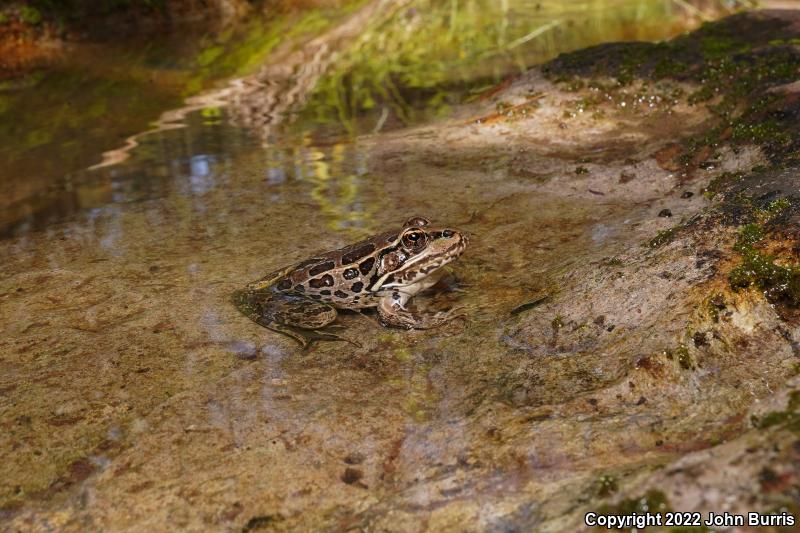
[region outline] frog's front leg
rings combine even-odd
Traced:
[[[405,304],[411,295],[395,291],[381,298],[377,307],[377,312],[382,323],[387,326],[408,329],[428,329],[437,327],[455,318],[463,316],[460,309],[452,309],[448,311],[439,312],[431,314],[425,314],[417,313],[405,308]]]
[[[255,290],[245,289],[234,294],[234,303],[242,312],[258,324],[271,330],[282,333],[298,341],[303,347],[307,347],[311,342],[321,340],[339,340],[354,343],[350,340],[322,330],[322,328],[330,328],[337,315],[336,309],[329,305],[315,301],[300,294],[286,293],[275,291],[269,288]]]

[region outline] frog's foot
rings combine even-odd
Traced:
[[[417,313],[405,308],[398,302],[386,299],[381,301],[378,307],[378,313],[381,323],[387,326],[408,329],[431,329],[442,325],[454,319],[466,316],[461,307],[431,314],[423,314]]]
[[[363,346],[357,342],[330,332],[325,330],[330,330],[331,326],[326,327],[324,330],[312,329],[306,329],[272,322],[268,324],[261,324],[271,330],[282,333],[298,341],[304,349],[308,348],[313,342],[320,341],[342,341],[347,342],[360,348]]]

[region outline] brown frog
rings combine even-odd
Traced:
[[[338,309],[358,310],[375,307],[381,322],[387,326],[409,329],[426,329],[438,326],[460,315],[454,310],[423,315],[405,308],[409,298],[439,281],[441,267],[457,258],[466,248],[469,239],[456,229],[431,227],[427,219],[413,216],[398,230],[389,231],[337,250],[316,254],[313,258],[279,270],[247,286],[233,295],[234,303],[243,313],[262,326],[294,338],[304,346],[315,340],[344,340],[352,342],[331,332]]]

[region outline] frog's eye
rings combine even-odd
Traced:
[[[417,228],[411,228],[404,232],[401,238],[402,245],[407,249],[412,250],[416,250],[424,247],[427,242],[427,234],[423,231]]]
[[[423,227],[428,226],[430,222],[426,218],[419,216],[414,216],[406,221],[404,224],[404,227]]]

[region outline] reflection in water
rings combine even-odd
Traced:
[[[363,195],[367,180],[366,154],[361,151],[357,143],[351,144],[335,144],[329,149],[308,149],[310,161],[309,179],[314,185],[310,195],[328,219],[328,226],[335,231],[345,231],[356,236],[363,237],[374,231],[372,216],[381,209],[379,203],[381,199],[373,194],[368,197],[373,201],[369,203]]]
[[[4,113],[0,133],[13,164],[0,170],[10,174],[0,182],[0,237],[42,228],[89,208],[165,197],[173,193],[203,195],[219,180],[218,169],[260,147],[266,151],[265,180],[276,189],[293,179],[315,183],[310,198],[327,215],[330,228],[356,234],[370,229],[374,209],[358,193],[371,178],[365,166],[366,156],[351,144],[354,135],[395,128],[449,115],[452,106],[475,97],[504,79],[565,50],[610,40],[661,39],[699,23],[698,12],[671,0],[635,0],[562,2],[529,0],[444,2],[398,0],[376,8],[379,2],[369,2],[344,23],[322,32],[295,50],[279,52],[259,73],[234,80],[224,87],[187,99],[184,106],[164,113],[153,128],[128,138],[90,171],[77,171],[130,124],[159,107],[163,109],[176,104],[174,72],[166,72],[162,62],[147,61],[159,69],[131,70],[136,76],[121,82],[114,78],[125,65],[92,62],[91,56],[67,72],[53,71],[8,95],[0,92],[0,112]],[[217,72],[237,73],[236,58],[246,65],[273,48],[279,26],[267,28],[254,26],[223,45],[208,42],[197,60],[185,62],[201,75],[189,85],[200,87]],[[54,105],[59,109],[55,128],[41,129],[28,122],[28,112],[8,115],[9,110],[40,109],[51,114]],[[310,28],[328,28],[312,16],[285,35],[306,35]],[[69,149],[89,143],[93,153],[61,158]],[[700,13],[720,12],[721,3],[708,1]],[[131,106],[131,102],[148,102],[146,109]],[[91,76],[74,71],[82,65]],[[73,109],[86,111],[77,118]]]

